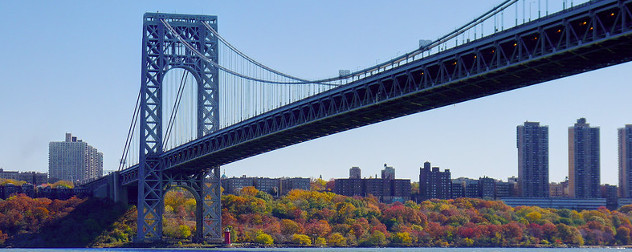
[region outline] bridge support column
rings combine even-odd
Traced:
[[[142,243],[161,240],[162,236],[162,215],[164,211],[164,191],[161,160],[158,158],[151,158],[147,157],[146,162],[140,164],[139,171],[137,214],[137,237],[136,242]]]
[[[208,173],[204,174],[205,179],[197,180],[199,190],[200,200],[197,201],[196,214],[196,230],[195,239],[202,241],[206,241],[214,243],[222,243],[221,214],[221,200],[220,177],[220,167],[212,167]]]
[[[107,183],[111,183],[112,188],[110,190],[110,194],[109,198],[113,200],[115,202],[120,203],[129,204],[128,193],[128,188],[123,186],[122,185],[120,179],[120,173],[121,172],[117,171],[110,175],[111,179],[112,180]]]
[[[196,231],[193,238],[194,242],[222,243],[221,228],[221,207],[220,170],[218,166],[205,171],[198,172],[192,175],[180,173],[170,174],[164,174],[164,193],[174,187],[181,187],[190,191],[196,199]]]

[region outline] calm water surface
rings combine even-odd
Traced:
[[[90,251],[91,252],[104,252],[108,251],[117,252],[174,251],[235,251],[255,252],[258,251],[283,251],[296,252],[300,251],[317,252],[390,252],[402,251],[409,252],[415,251],[426,252],[448,252],[452,251],[461,252],[525,252],[529,251],[540,252],[604,252],[623,251],[626,249],[616,248],[271,248],[267,249],[263,248],[243,248],[221,249],[133,249],[128,249],[124,248],[118,249],[90,249],[83,248],[79,249],[0,249],[0,252],[59,252],[63,251],[76,252]]]

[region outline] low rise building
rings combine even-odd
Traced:
[[[613,210],[617,208],[618,208],[618,187],[615,185],[604,184],[606,185],[601,185],[601,196],[606,199],[606,204],[607,208]]]
[[[334,193],[346,196],[363,196],[363,197],[371,195],[377,197],[382,202],[389,203],[397,201],[403,202],[411,199],[411,183],[409,179],[394,179],[395,170],[391,167],[385,165],[385,168],[382,172],[382,178],[358,179],[356,174],[359,174],[359,168],[353,167],[350,173],[350,178],[346,179],[335,179],[334,184]]]
[[[246,177],[246,175],[241,176],[243,177],[236,177],[228,178],[221,180],[222,187],[224,188],[224,194],[239,194],[240,191],[245,187],[250,186],[254,186],[254,178],[250,177]]]
[[[290,191],[295,189],[306,190],[310,190],[310,178],[278,178],[256,177],[247,177],[244,174],[242,177],[222,178],[221,183],[224,190],[224,194],[239,194],[241,190],[245,187],[251,186],[260,191],[265,192],[273,196],[278,197],[286,194]]]
[[[515,184],[510,182],[496,181],[495,186],[495,199],[498,199],[507,197],[511,197],[515,196],[514,191],[514,186]]]
[[[286,194],[290,191],[295,189],[300,190],[307,190],[305,191],[311,190],[310,178],[300,178],[302,177],[286,178],[279,178],[281,187],[280,191],[282,196]]]
[[[11,179],[19,181],[24,181],[31,184],[38,185],[43,184],[48,182],[48,173],[30,172],[7,171],[4,171],[6,170],[0,168],[0,178],[5,179]]]
[[[347,196],[363,196],[365,192],[364,191],[364,183],[363,179],[350,178],[348,179],[336,179],[334,183],[334,193]]]
[[[523,206],[537,206],[543,208],[569,209],[576,210],[595,210],[602,206],[606,207],[606,198],[584,198],[580,199],[576,198],[530,198],[512,197],[510,198],[502,198],[501,200],[506,204],[512,207]]]
[[[479,197],[485,199],[495,199],[495,195],[496,183],[494,179],[487,177],[481,177],[483,178],[479,178],[478,182],[479,192]]]
[[[460,198],[465,197],[464,183],[458,183],[452,182],[451,185],[451,192],[452,198]]]

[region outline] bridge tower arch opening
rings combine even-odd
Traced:
[[[174,174],[172,175],[167,175],[164,188],[165,196],[168,191],[173,190],[177,188],[181,188],[192,195],[195,202],[195,208],[194,212],[195,218],[195,231],[192,235],[192,240],[195,242],[200,242],[207,241],[212,238],[213,231],[220,231],[221,226],[217,223],[213,221],[214,215],[213,204],[219,204],[219,202],[213,202],[214,198],[212,195],[212,183],[209,179],[213,177],[215,174],[201,178],[197,176],[206,176],[204,175],[190,175]],[[163,227],[165,226],[163,222]]]
[[[162,114],[163,144],[163,151],[169,150],[193,140],[197,139],[199,134],[204,132],[198,132],[197,121],[199,112],[197,104],[198,90],[198,84],[201,80],[191,67],[171,67],[163,77],[162,84],[162,101],[163,109]]]
[[[175,72],[190,73],[195,80],[195,138],[199,138],[218,130],[219,124],[219,70],[210,63],[200,58],[199,53],[214,61],[218,61],[218,38],[204,26],[208,25],[217,31],[217,16],[169,14],[161,13],[146,13],[143,20],[140,111],[140,136],[137,209],[138,209],[136,242],[148,242],[160,240],[162,236],[162,215],[164,211],[164,195],[166,188],[174,183],[185,184],[196,190],[202,200],[198,201],[203,211],[199,216],[202,238],[211,242],[221,242],[221,220],[219,166],[167,168],[161,156],[166,149],[165,143],[167,130],[164,126],[168,123],[163,121],[168,110],[163,98],[166,92],[165,75],[171,70]],[[195,52],[183,44],[181,40],[194,47]]]

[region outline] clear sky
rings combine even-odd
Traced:
[[[0,1],[0,32],[0,167],[10,170],[47,172],[48,167],[48,141],[63,141],[65,132],[71,132],[104,153],[105,170],[117,169],[140,81],[142,15],[146,12],[161,12],[218,15],[219,33],[235,46],[253,58],[282,72],[306,78],[319,78],[337,75],[339,69],[357,69],[380,62],[418,47],[418,39],[435,39],[476,17],[501,1],[221,1],[28,1]],[[477,178],[484,175],[504,179],[517,174],[516,126],[526,121],[537,121],[549,126],[550,181],[561,181],[568,173],[568,129],[581,117],[601,129],[601,167],[602,183],[617,184],[617,129],[631,123],[632,64],[628,63],[408,116],[325,137],[223,166],[227,176],[292,176],[334,178],[347,177],[350,166],[360,166],[364,177],[379,174],[385,162],[396,169],[396,177],[418,180],[419,167],[426,161],[451,170],[453,178],[463,176]],[[549,0],[551,6],[561,2]]]

